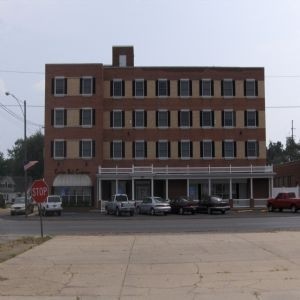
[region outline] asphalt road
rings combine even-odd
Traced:
[[[139,233],[175,233],[208,232],[258,232],[288,230],[300,230],[300,212],[293,214],[287,211],[281,213],[277,212],[269,213],[265,211],[245,211],[239,212],[233,211],[229,212],[225,215],[218,214],[210,215],[205,214],[185,215],[151,216],[146,215],[124,216],[119,217],[103,214],[98,211],[78,212],[65,211],[61,217],[57,216],[51,216],[43,217],[43,223],[44,235],[85,235]],[[40,221],[39,216],[35,213],[26,218],[24,215],[14,216],[10,216],[8,210],[2,210],[0,213],[0,235],[4,236],[11,235],[40,235]]]

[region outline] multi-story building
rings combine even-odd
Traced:
[[[273,172],[272,167],[266,165],[265,122],[264,68],[218,67],[134,67],[133,46],[113,47],[113,65],[93,64],[46,64],[45,135],[45,178],[53,193],[61,194],[66,202],[76,204],[98,205],[100,200],[107,200],[114,192],[125,192],[133,199],[140,199],[146,195],[157,195],[168,198],[187,194],[199,199],[202,194],[218,194],[232,201],[233,206],[249,206],[258,205],[271,194]]]

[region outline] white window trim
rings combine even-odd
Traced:
[[[190,114],[191,110],[187,109],[183,109],[181,110],[180,111],[180,122],[181,124],[182,119],[181,112],[188,112],[189,114],[187,115],[189,115],[188,119],[189,117],[188,121],[189,125],[185,126],[187,125],[182,125],[180,124],[180,128],[185,129],[191,128],[190,124],[191,122],[190,118]]]
[[[233,88],[234,90],[233,84],[234,80],[230,78],[226,78],[224,79],[223,80],[223,98],[228,99],[230,99],[234,97]],[[224,85],[225,81],[229,82],[230,80],[232,83],[232,91],[231,89],[232,95],[228,96],[230,95],[224,95],[224,90],[225,92]]]
[[[202,140],[202,149],[201,149],[203,154],[202,159],[205,160],[209,160],[213,159],[213,145],[212,147],[213,143],[212,145],[213,141],[211,140]],[[211,143],[211,152],[210,156],[204,156],[204,143]]]
[[[188,140],[182,140],[180,141],[181,145],[181,157],[179,157],[183,160],[189,160],[191,159],[190,152],[191,151],[190,146],[190,142],[192,141]],[[188,143],[189,145],[189,155],[188,157],[184,156],[182,156],[182,144],[184,143]]]
[[[64,122],[65,122],[64,118],[64,114],[65,108],[54,108],[53,124],[53,127],[56,128],[63,128],[65,127]],[[56,112],[58,111],[63,111],[63,125],[57,125],[56,122]]]
[[[159,117],[157,116],[158,117],[157,124],[158,124],[157,128],[162,129],[166,129],[170,127],[168,125],[164,126],[160,126],[159,123]],[[160,109],[157,111],[159,115],[160,112],[167,113],[167,117],[168,115],[168,113],[169,111],[165,109]],[[167,123],[169,124],[169,120],[166,121],[168,121]]]
[[[81,146],[82,146],[81,151],[82,156],[80,157],[83,159],[90,159],[94,156],[92,154],[93,150],[92,139],[81,139],[81,143],[82,141]],[[90,144],[90,156],[83,156],[83,142],[89,142]]]
[[[56,91],[56,82],[57,78],[59,81],[60,79],[65,80],[65,77],[63,76],[57,76],[55,77],[54,78],[54,96],[57,97],[64,97],[66,94],[64,92],[61,94],[57,94]],[[64,83],[64,91],[65,89],[65,81]]]
[[[192,96],[189,95],[190,87],[190,80],[186,78],[182,78],[184,79],[180,79],[180,98],[186,98],[184,99],[189,98]],[[181,85],[183,81],[188,83],[188,95],[181,95]]]
[[[54,139],[54,144],[53,142],[54,147],[53,152],[53,158],[56,160],[62,160],[66,158],[63,156],[56,156],[56,143],[61,142],[65,143],[64,142],[66,141],[63,139]],[[65,153],[65,148],[64,151]]]
[[[232,109],[225,109],[223,110],[224,116],[223,115],[224,120],[224,124],[223,128],[227,128],[227,129],[231,128],[235,128],[234,123],[234,110]],[[230,125],[225,125],[225,112],[231,112],[232,114],[232,125],[228,126]]]
[[[135,142],[135,148],[134,146],[135,150],[134,148],[135,154],[134,152],[135,157],[135,160],[144,160],[145,158],[145,141],[143,140],[137,140],[133,141]],[[144,145],[144,156],[142,157],[137,157],[136,148],[136,143],[143,143]]]
[[[122,150],[123,145],[123,141],[121,140],[113,140],[112,143],[113,147],[112,152],[113,156],[112,159],[115,160],[122,160],[123,158],[122,156],[123,152],[123,148]],[[114,157],[114,153],[115,155],[114,150],[115,150],[114,148],[116,143],[121,143],[121,157]]]
[[[248,112],[255,112],[255,124],[256,124],[258,120],[256,120],[256,114],[257,110],[253,109],[247,109],[246,111],[246,115]],[[255,125],[248,125],[248,114],[247,116],[247,121],[246,128],[257,128],[257,126]]]
[[[234,150],[234,142],[236,141],[232,140],[224,140],[224,143],[227,143],[225,142],[230,143],[228,142],[232,143],[233,147],[233,157],[226,157],[225,154],[225,144],[224,147],[224,159],[227,160],[231,160],[235,159],[234,153],[235,155]]]
[[[144,113],[145,115],[145,110],[141,109],[136,109],[138,110],[134,110],[135,118],[135,127],[133,128],[139,129],[143,129],[145,128],[144,123],[145,125],[145,117]],[[137,118],[136,117],[136,112],[141,112],[139,113],[143,112],[143,125],[141,126],[137,126],[136,123]]]
[[[167,98],[168,96],[168,79],[163,78],[159,78],[161,79],[158,79],[158,85],[157,89],[158,97],[161,98]],[[161,82],[164,81],[166,82],[166,95],[159,95],[159,90],[160,82]]]
[[[80,78],[84,79],[82,80],[86,79],[90,79],[91,83],[91,89],[90,93],[86,93],[86,95],[83,91],[84,89],[83,86],[83,81],[82,82],[82,94],[80,95],[84,96],[89,97],[93,95],[93,77],[91,76],[84,76]]]
[[[83,110],[90,110],[91,114],[91,123],[90,125],[86,125],[82,124],[81,127],[84,128],[91,128],[93,125],[93,108],[89,107],[84,107],[82,108],[81,109],[81,113],[83,114]],[[81,117],[83,123],[83,116],[82,114]]]
[[[112,123],[113,127],[111,128],[118,129],[122,129],[123,127],[122,128],[123,120],[123,111],[121,110],[113,110],[113,118]],[[115,121],[115,117],[114,113],[121,113],[121,123],[120,127],[118,126],[117,128],[114,123]]]
[[[168,155],[169,149],[169,144],[168,142],[170,141],[166,140],[158,140],[158,159],[161,160],[167,160],[169,159]],[[168,146],[167,151],[167,157],[160,157],[159,144],[161,143],[167,143],[167,148]]]
[[[209,81],[210,83],[210,93],[209,97],[208,95],[201,95],[202,99],[203,98],[209,99],[212,98],[212,92],[211,85],[212,79],[210,78],[203,78],[201,84],[202,85],[201,88],[203,94],[203,84],[204,80],[205,82]]]
[[[123,91],[122,82],[123,80],[119,78],[115,78],[117,79],[113,79],[113,96],[111,96],[115,99],[119,99],[123,97],[122,94],[123,96]],[[121,84],[121,95],[114,95],[115,90],[114,85],[116,82],[120,82]]]
[[[248,99],[254,99],[258,97],[255,95],[255,84],[256,80],[252,78],[250,78],[245,80],[247,81],[245,82],[250,81],[254,82],[254,95],[252,96],[246,96],[248,95],[244,96]],[[246,90],[246,87],[245,88]]]
[[[202,120],[203,120],[203,116],[202,113],[205,112],[210,112],[211,118],[211,124],[213,125],[207,126],[208,125],[203,125],[200,127],[206,129],[210,128],[214,128],[213,127],[214,120],[212,118],[212,114],[213,110],[209,109],[204,109],[200,111]]]
[[[258,153],[257,145],[258,141],[256,140],[248,140],[246,141],[247,143],[247,159],[251,160],[256,159],[258,158],[257,151]],[[248,153],[248,143],[251,142],[255,143],[255,148],[256,156],[249,156]]]
[[[135,98],[139,99],[143,99],[145,96],[145,86],[144,88],[145,80],[143,79],[135,79],[135,83],[134,87],[135,91]],[[142,82],[143,84],[143,96],[137,96],[136,82]]]

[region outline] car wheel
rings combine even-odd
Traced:
[[[185,214],[184,213],[184,209],[181,207],[180,206],[179,213],[181,215]]]
[[[268,205],[268,210],[269,212],[273,212],[274,210],[273,206],[272,205]]]
[[[155,211],[152,207],[151,209],[150,211],[150,215],[153,215],[151,216],[155,215]]]
[[[297,211],[297,209],[295,205],[292,205],[291,208],[292,213],[296,213]]]

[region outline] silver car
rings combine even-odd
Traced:
[[[147,197],[143,199],[143,200],[137,207],[137,213],[141,214],[144,213],[154,215],[158,213],[160,213],[166,215],[171,211],[171,208],[169,204],[165,200],[160,197]]]

